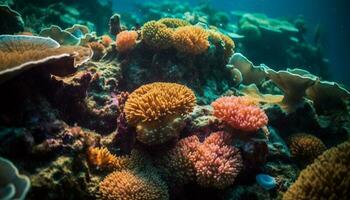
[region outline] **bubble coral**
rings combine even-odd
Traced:
[[[242,168],[243,167],[242,160],[240,153],[238,149],[230,145],[231,137],[228,133],[222,132],[214,132],[207,138],[205,140],[203,144],[199,146],[196,152],[195,165],[197,181],[199,185],[206,187],[224,188],[228,186],[233,183],[236,177]]]
[[[180,27],[174,31],[174,37],[173,44],[176,49],[180,52],[182,52],[188,54],[197,55],[205,52],[209,47],[209,43],[208,39],[209,35],[203,28],[195,26],[183,26],[185,27]]]
[[[169,28],[164,24],[156,21],[150,21],[146,23],[145,23],[142,28],[141,30],[142,40],[149,46],[154,49],[167,49],[171,47],[172,46],[173,36],[173,30]]]
[[[326,150],[326,147],[322,141],[318,138],[309,134],[300,133],[292,135],[289,139],[288,144],[288,145],[290,149],[292,157],[302,164],[306,164],[310,163],[321,154]]]
[[[167,26],[169,28],[175,28],[191,25],[188,21],[182,19],[174,18],[163,18],[158,21],[158,22],[163,24]]]
[[[168,193],[166,184],[153,172],[149,171],[143,172],[138,172],[127,170],[117,171],[110,174],[99,184],[99,189],[102,199],[107,200],[162,200],[166,200],[170,198]]]
[[[154,82],[156,83],[147,84],[140,87],[130,94],[128,99],[126,102],[124,110],[128,123],[137,127],[137,139],[142,142],[148,144],[162,143],[169,140],[177,135],[183,121],[182,117],[192,111],[196,103],[196,99],[193,91],[186,86],[174,83],[170,83]]]
[[[190,182],[195,180],[195,175],[194,162],[195,154],[197,149],[200,144],[199,140],[197,136],[191,136],[182,139],[178,141],[176,145],[173,148],[166,152],[164,156],[160,160],[160,165],[165,174],[166,177],[171,177],[171,181],[182,184],[186,184]]]
[[[138,33],[135,31],[123,31],[119,33],[116,38],[116,49],[120,52],[127,52],[131,50],[135,47],[137,43]]]
[[[245,97],[239,97],[232,96],[228,97],[222,97],[213,102],[211,105],[214,111],[213,114],[216,117],[220,119],[229,125],[233,128],[244,131],[249,132],[257,131],[259,129],[265,126],[268,122],[268,118],[264,111],[257,106],[256,106],[254,101],[249,98]]]
[[[341,144],[326,151],[316,159],[315,158],[314,162],[301,172],[298,178],[295,182],[287,191],[283,196],[283,200],[316,200],[320,199],[337,200],[345,200],[350,199],[350,192],[349,194],[350,186],[350,142],[348,141]]]

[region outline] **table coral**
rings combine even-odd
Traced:
[[[100,184],[99,189],[103,200],[113,200],[117,199],[124,200],[166,200],[170,198],[168,193],[166,184],[152,171],[138,172],[127,170],[114,172],[106,177]]]
[[[152,48],[155,49],[167,49],[171,47],[172,46],[173,36],[173,30],[172,30],[166,26],[166,25],[156,21],[149,21],[143,25],[141,32],[142,37],[142,41],[143,41]]]
[[[242,160],[241,156],[238,149],[230,145],[231,137],[228,133],[222,132],[215,132],[210,135],[204,142],[203,144],[199,146],[196,152],[195,165],[197,181],[199,185],[206,187],[224,188],[233,183],[236,177],[242,168],[243,167]]]
[[[267,116],[264,111],[257,106],[255,104],[250,98],[244,97],[238,97],[233,96],[229,97],[222,97],[218,99],[211,104],[214,109],[213,115],[225,122],[233,128],[244,131],[251,132],[256,131],[261,128],[268,124],[268,120]]]
[[[324,144],[320,139],[315,136],[308,134],[300,133],[292,135],[289,139],[289,142],[288,142],[292,157],[298,161],[299,162],[306,164],[310,163],[321,154],[326,150],[326,146]]]
[[[350,198],[349,194],[350,184],[350,142],[348,141],[341,144],[326,151],[315,160],[314,163],[310,165],[300,173],[299,177],[296,181],[288,190],[283,196],[283,200],[315,200],[319,199],[340,200],[346,200]]]
[[[132,50],[136,45],[136,42],[138,37],[138,33],[135,31],[123,31],[119,33],[116,38],[116,49],[120,52],[122,53],[125,52]]]
[[[138,133],[137,138],[142,142],[149,144],[163,143],[176,136],[181,128],[183,123],[182,116],[183,116],[191,112],[195,106],[196,100],[195,96],[192,90],[183,85],[171,83],[154,82],[156,83],[147,84],[140,87],[130,94],[128,99],[126,102],[124,110],[128,123],[136,127]]]
[[[185,26],[179,28],[175,30],[174,35],[173,46],[179,51],[183,53],[195,55],[201,54],[205,52],[209,47],[208,34],[203,28],[195,26]]]

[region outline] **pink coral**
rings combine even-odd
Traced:
[[[116,42],[116,47],[119,52],[125,52],[129,51],[135,47],[137,42],[138,34],[136,31],[122,31],[117,35]]]
[[[205,187],[225,188],[226,187],[233,183],[236,177],[242,168],[242,159],[238,149],[230,145],[231,140],[230,135],[224,132],[214,132],[205,140],[203,144],[199,146],[196,152],[195,165],[196,175],[198,184]]]
[[[213,115],[220,119],[229,125],[236,129],[249,132],[252,131],[256,131],[260,128],[264,127],[268,122],[268,118],[264,111],[257,106],[256,106],[254,102],[250,99],[246,97],[238,97],[232,96],[230,97],[222,97],[218,99],[211,104],[214,110]]]

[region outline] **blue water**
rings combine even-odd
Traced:
[[[350,86],[350,81],[349,77],[350,71],[350,67],[348,67],[348,59],[350,56],[350,52],[348,48],[350,41],[349,37],[350,33],[349,18],[348,10],[350,7],[349,2],[345,0],[260,0],[206,0],[192,0],[190,1],[178,0],[173,2],[177,4],[180,3],[188,3],[191,5],[197,5],[203,3],[208,2],[216,9],[229,12],[232,11],[240,11],[264,13],[270,17],[283,18],[295,18],[301,14],[305,19],[309,28],[307,38],[312,41],[316,26],[320,25],[323,40],[322,44],[325,50],[326,57],[330,60],[331,67],[330,70],[332,80],[338,81],[347,85]],[[134,10],[135,4],[145,3],[145,1],[140,0],[120,1],[114,0],[113,6],[116,12],[138,12]],[[154,0],[146,2],[161,2],[161,0]],[[298,67],[296,66],[281,66],[284,67]]]

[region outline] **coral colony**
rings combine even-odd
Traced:
[[[255,60],[264,59],[262,45],[271,42],[272,33],[279,36],[274,50],[286,52],[290,63],[296,63],[292,55],[313,53],[313,47],[302,40],[303,30],[301,24],[271,18],[256,14],[234,14],[240,19],[237,27],[229,21],[227,14],[203,7],[196,7],[193,11],[185,6],[161,11],[167,4],[143,4],[138,6],[145,11],[145,18],[136,20],[135,16],[125,16],[106,11],[111,18],[101,15],[106,28],[96,21],[91,21],[73,3],[71,7],[60,3],[47,8],[29,8],[40,24],[20,16],[29,12],[18,5],[19,13],[4,5],[0,6],[0,16],[8,19],[0,27],[0,88],[2,93],[0,109],[0,199],[85,199],[130,200],[207,199],[268,199],[301,200],[318,199],[341,200],[350,199],[350,121],[349,108],[350,92],[340,84],[324,80],[326,63],[319,62],[322,58],[311,63],[311,72],[301,69],[270,68],[266,65],[255,65],[248,58],[258,55]],[[287,61],[276,57],[275,64],[286,68]],[[97,12],[108,8],[94,3]],[[303,41],[306,53],[297,51]],[[45,11],[50,17],[40,17]],[[267,56],[266,61],[275,59]]]

